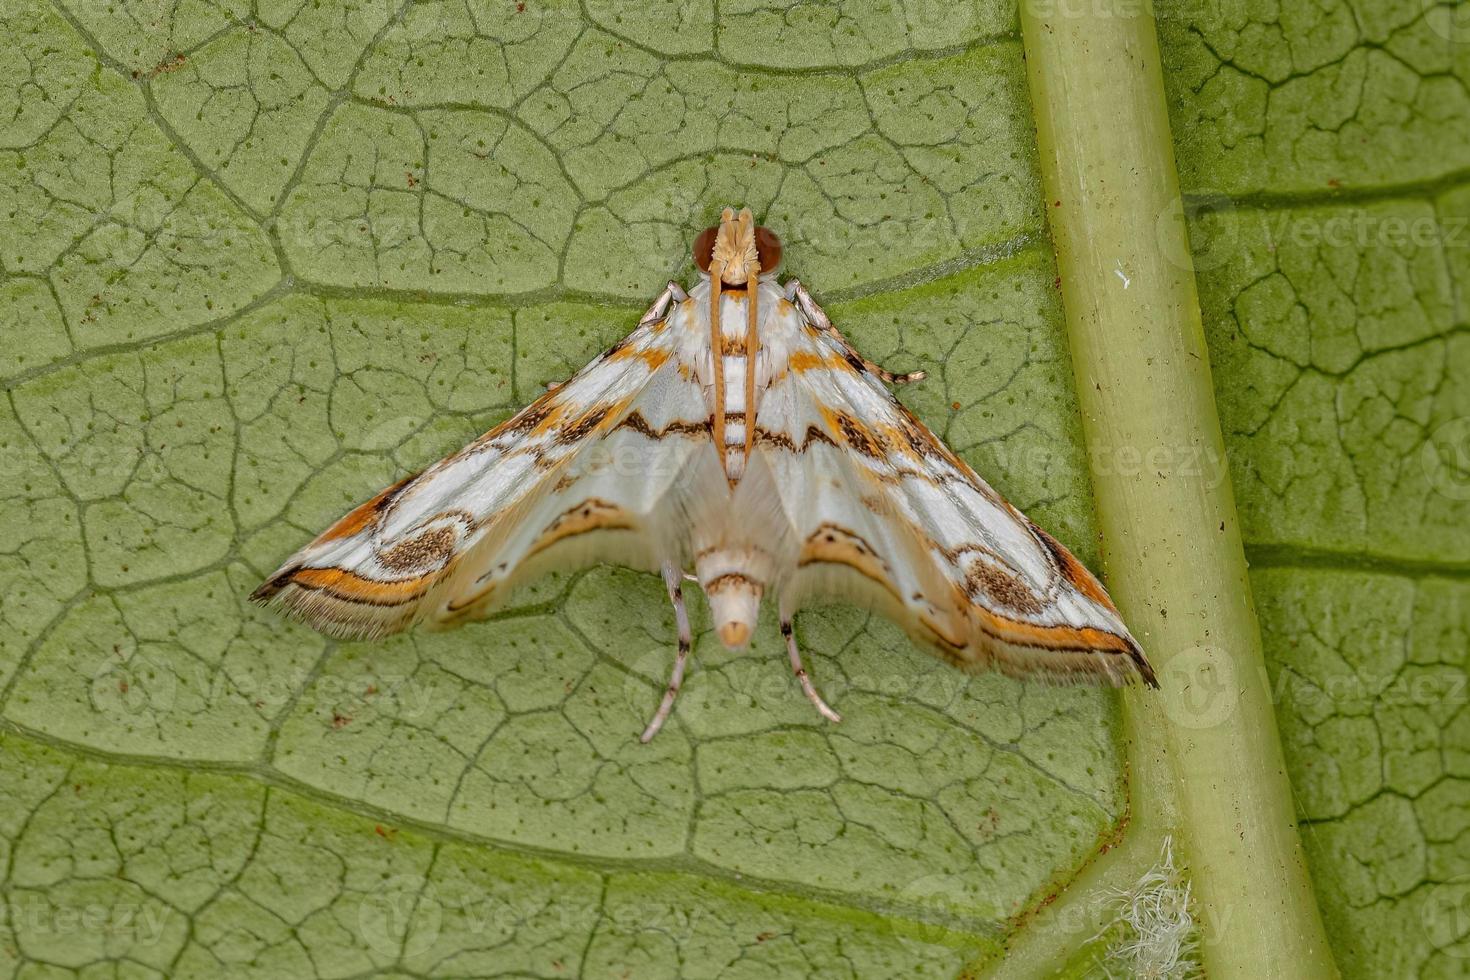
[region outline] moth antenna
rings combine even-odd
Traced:
[[[723,262],[713,260],[710,267],[711,291],[710,323],[711,327],[711,349],[714,389],[712,420],[712,436],[722,469],[727,477],[725,438],[725,385],[723,359],[723,340],[720,322],[721,290]]]
[[[745,344],[745,401],[744,406],[745,430],[744,457],[748,461],[753,451],[755,432],[756,375],[755,364],[760,345],[758,330],[758,276],[760,267],[758,259],[751,265],[750,276],[747,282],[748,312],[747,332]]]

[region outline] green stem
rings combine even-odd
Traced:
[[[1026,0],[1021,19],[1047,201],[1112,593],[1160,674],[1162,690],[1131,693],[1126,704],[1132,786],[1130,837],[1141,833],[1156,856],[1164,796],[1173,801],[1176,843],[1193,882],[1205,969],[1215,979],[1335,976],[1298,836],[1228,474],[1185,230],[1153,19],[1144,3]]]

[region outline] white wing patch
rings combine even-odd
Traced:
[[[360,505],[294,555],[253,594],[333,636],[373,638],[420,623],[441,628],[489,612],[520,582],[546,571],[606,561],[663,573],[681,630],[673,680],[644,738],[652,737],[671,710],[691,643],[680,583],[689,568],[709,600],[717,634],[732,650],[748,643],[762,599],[775,596],[790,659],[806,694],[831,721],[839,717],[821,700],[802,667],[790,621],[807,601],[839,598],[877,607],[955,666],[1053,680],[1156,684],[1152,669],[1098,581],[1061,545],[1004,500],[893,397],[884,385],[923,377],[888,373],[857,353],[795,279],[781,287],[762,265],[780,245],[743,212],[725,211],[714,254],[742,256],[741,280],[716,290],[707,271],[688,295],[672,282],[632,332],[568,380],[466,447]],[[719,252],[732,241],[745,250]]]

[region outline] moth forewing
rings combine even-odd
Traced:
[[[915,638],[958,667],[1066,682],[1155,683],[1152,670],[1099,583],[1068,551],[1008,504],[893,397],[884,384],[922,379],[923,373],[892,374],[857,353],[799,282],[776,283],[781,243],[745,210],[725,209],[720,222],[695,242],[700,279],[688,292],[671,282],[628,336],[513,417],[428,469],[379,493],[296,553],[253,594],[333,636],[381,636],[421,622],[440,628],[485,615],[516,586],[547,571],[609,562],[661,573],[675,608],[680,637],[671,682],[642,738],[652,738],[672,710],[690,646],[681,581],[693,576],[710,602],[715,633],[732,650],[748,643],[761,602],[775,597],[790,664],[808,698],[829,721],[839,717],[819,696],[801,663],[791,619],[802,603],[830,599],[858,602],[895,619]]]

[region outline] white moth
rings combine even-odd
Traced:
[[[296,553],[254,593],[331,636],[376,638],[421,622],[441,628],[485,614],[522,582],[549,569],[609,562],[661,573],[675,609],[679,640],[669,687],[641,738],[649,741],[666,720],[681,683],[692,640],[681,588],[689,568],[708,599],[717,635],[732,651],[748,644],[762,599],[775,599],[792,668],[808,697],[826,719],[839,721],[803,670],[792,627],[793,613],[809,599],[839,598],[874,606],[956,667],[1055,680],[1155,684],[1153,671],[1100,584],[1068,551],[1003,499],[892,396],[884,384],[918,380],[923,374],[893,375],[859,356],[797,280],[777,284],[780,241],[745,210],[724,209],[720,225],[704,232],[693,246],[700,279],[688,293],[671,282],[630,333],[568,380],[451,456],[377,494]]]

